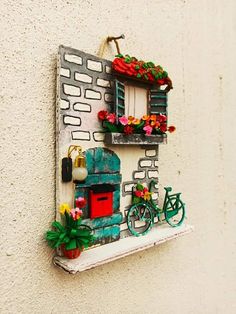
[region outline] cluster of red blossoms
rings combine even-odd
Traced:
[[[132,116],[127,117],[125,116],[119,117],[118,120],[114,113],[109,113],[104,110],[98,112],[98,117],[103,123],[103,127],[110,132],[116,132],[123,133],[127,135],[135,133],[135,134],[140,133],[145,133],[145,135],[149,136],[152,134],[162,134],[168,131],[170,132],[174,132],[176,128],[172,126],[167,127],[167,118],[164,114],[152,115],[144,115],[140,120]]]
[[[153,62],[149,62],[139,61],[134,57],[131,57],[128,55],[123,56],[122,54],[118,54],[112,63],[112,67],[116,72],[133,77],[144,80],[149,81],[152,83],[156,83],[159,85],[168,85],[171,90],[172,86],[172,82],[170,78],[168,77],[168,73],[159,65],[156,66]]]

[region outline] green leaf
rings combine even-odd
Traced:
[[[103,126],[103,127],[109,131],[110,132],[117,132],[117,126],[107,121],[104,121]]]
[[[76,239],[72,239],[66,244],[65,248],[68,250],[75,249],[77,247],[77,243]]]
[[[155,64],[153,62],[149,61],[147,64],[149,68],[155,67]]]
[[[147,81],[149,79],[147,75],[145,74],[144,73],[144,77]]]
[[[125,59],[125,63],[130,63],[131,61],[131,59],[128,55]]]
[[[165,70],[162,74],[163,78],[165,78],[169,75],[168,74]]]
[[[123,54],[119,54],[115,55],[115,57],[122,58],[124,57]]]
[[[142,191],[143,191],[144,188],[142,184],[141,183],[137,183],[136,188],[137,190]]]
[[[139,197],[135,196],[133,196],[132,203],[135,204],[139,203],[141,200]]]
[[[137,64],[135,67],[136,70],[139,70],[140,68],[139,64],[138,66]]]
[[[141,66],[145,69],[149,68],[148,67],[147,63],[145,63]]]
[[[140,73],[138,73],[136,77],[139,78],[141,78],[142,77]]]

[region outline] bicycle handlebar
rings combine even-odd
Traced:
[[[172,188],[170,187],[164,187],[164,188],[167,192],[171,192],[172,190]]]

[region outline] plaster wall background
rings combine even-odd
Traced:
[[[236,5],[233,0],[223,2],[218,0],[158,1],[70,1],[26,1],[1,0],[0,26],[1,31],[0,54],[1,80],[0,143],[1,187],[0,191],[1,229],[0,245],[1,290],[0,313],[7,313],[108,313],[173,314],[223,313],[232,314],[236,312],[235,222],[236,218],[235,201],[235,138],[236,130],[235,117],[236,113],[235,98]],[[69,275],[51,265],[52,251],[44,244],[43,235],[54,217],[55,185],[55,114],[56,62],[57,50],[61,43],[95,55],[101,42],[107,35],[126,34],[126,40],[121,42],[121,50],[142,58],[153,60],[167,69],[174,83],[174,89],[169,96],[169,122],[177,126],[177,132],[169,136],[169,145],[159,147],[160,195],[164,185],[169,184],[184,193],[183,197],[188,207],[188,222],[196,226],[195,232],[187,236],[75,276]],[[113,46],[107,49],[104,57],[111,60],[115,51]]]

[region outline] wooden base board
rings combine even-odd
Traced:
[[[163,243],[172,239],[177,238],[185,234],[192,232],[194,228],[190,225],[182,225],[182,226],[174,228],[165,224],[154,227],[147,235],[139,237],[131,236],[112,243],[97,247],[83,252],[79,258],[75,259],[69,259],[59,256],[55,256],[53,260],[54,264],[59,267],[72,274],[76,274],[77,272],[81,272],[115,260],[146,249],[159,244]]]

